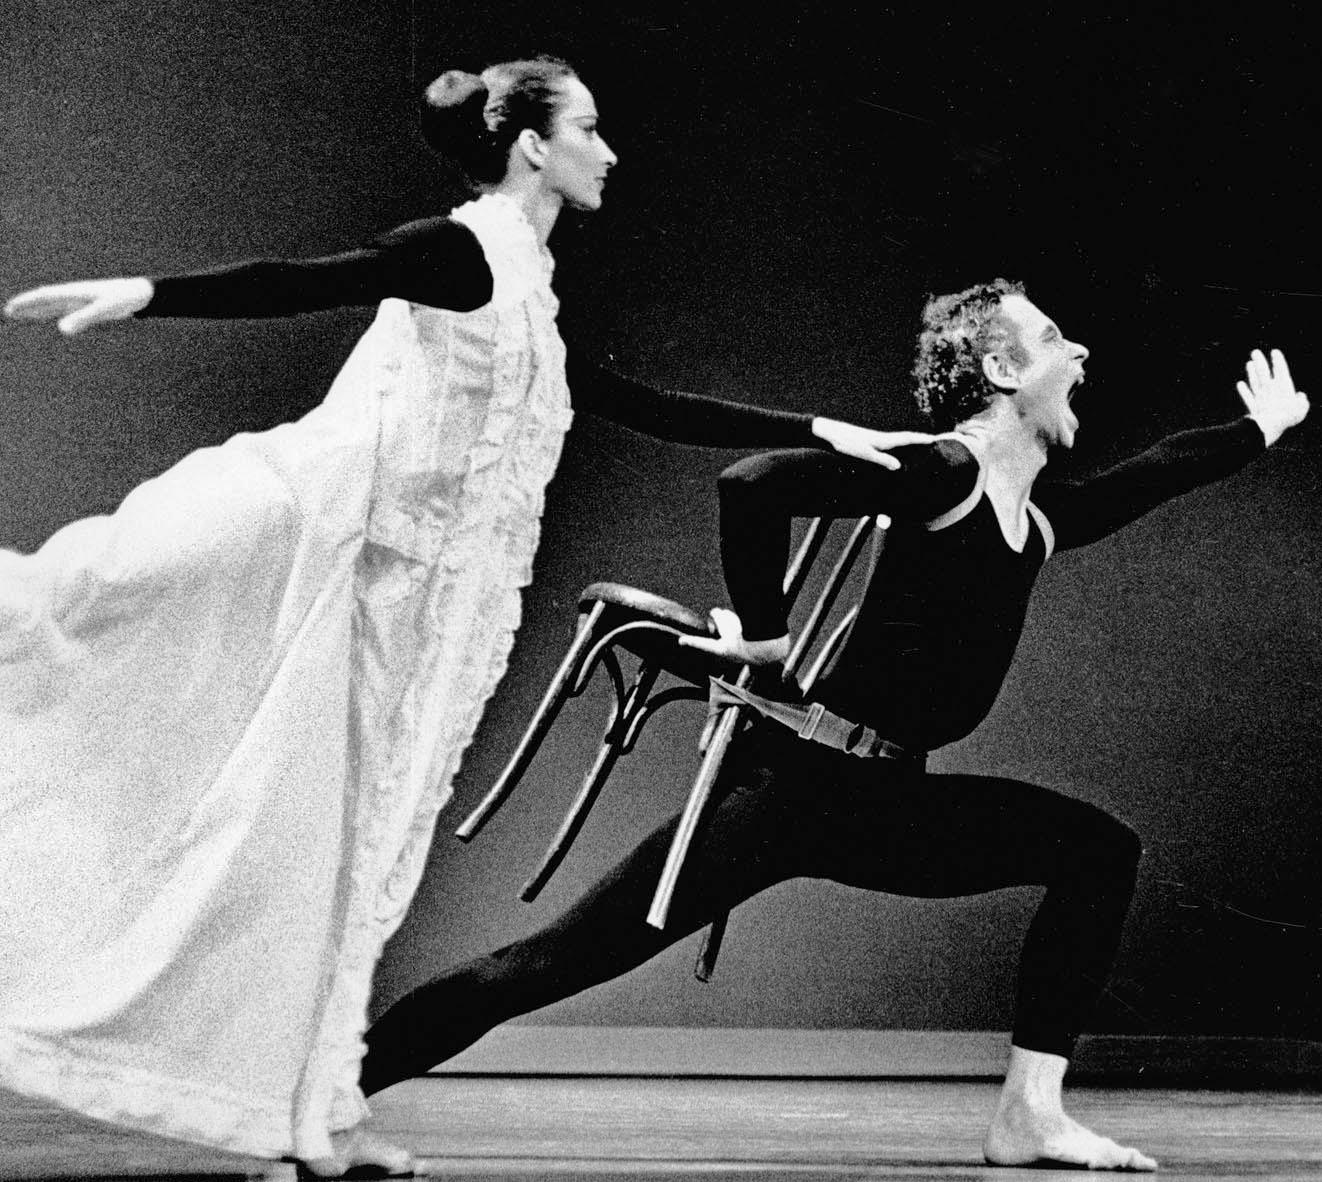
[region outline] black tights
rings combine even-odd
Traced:
[[[674,819],[647,838],[559,919],[525,939],[447,971],[398,1001],[368,1031],[362,1086],[368,1094],[425,1071],[471,1044],[498,1024],[625,973],[756,893],[792,877],[813,877],[897,895],[930,898],[972,895],[1013,886],[1040,885],[1047,889],[1026,936],[1021,962],[1013,1037],[1016,1046],[1066,1056],[1109,972],[1131,898],[1141,847],[1129,827],[1090,804],[1021,782],[1001,778],[903,771],[895,762],[844,755],[802,740],[775,724],[759,724],[736,740],[725,762],[714,805],[683,869],[664,932],[644,922],[675,827]]]

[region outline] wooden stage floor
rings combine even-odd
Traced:
[[[796,1180],[861,1179],[977,1179],[1042,1182],[1056,1171],[992,1169],[980,1161],[980,1136],[997,1092],[992,1083],[961,1081],[449,1076],[408,1081],[375,1098],[373,1128],[418,1155],[428,1176],[449,1179],[611,1179]],[[1078,1088],[1070,1092],[1071,1110],[1083,1123],[1141,1147],[1161,1160],[1159,1178],[1322,1182],[1322,1097],[1317,1092]],[[120,1132],[0,1092],[0,1178],[295,1179],[293,1165],[258,1161]]]

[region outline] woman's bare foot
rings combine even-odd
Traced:
[[[357,1176],[397,1177],[414,1175],[417,1163],[409,1152],[357,1127],[331,1134],[332,1156],[304,1161],[303,1165],[308,1172],[318,1177],[341,1178],[351,1171]]]
[[[990,1164],[1006,1166],[1057,1163],[1097,1170],[1154,1171],[1158,1163],[1143,1153],[1091,1132],[1063,1112],[1061,1086],[1067,1061],[1063,1057],[1012,1047],[1010,1064],[1005,1083],[984,1142],[984,1156]]]

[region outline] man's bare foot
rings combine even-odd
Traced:
[[[984,1155],[989,1164],[1009,1166],[1016,1165],[1059,1163],[1096,1170],[1152,1171],[1157,1169],[1157,1162],[1136,1149],[1123,1146],[1110,1139],[1093,1133],[1061,1111],[1053,1113],[1032,1112],[1027,1105],[1002,1103],[998,1108],[984,1141]]]
[[[318,1177],[340,1178],[351,1172],[357,1177],[389,1177],[410,1176],[416,1172],[416,1162],[409,1152],[358,1128],[331,1133],[332,1153],[330,1157],[308,1160],[302,1163],[308,1172]]]
[[[984,1144],[984,1155],[989,1164],[1010,1166],[1058,1164],[1096,1170],[1154,1171],[1158,1162],[1138,1151],[1091,1132],[1068,1116],[1063,1110],[1062,1083],[1069,1061],[1060,1055],[1028,1050],[1012,1044],[1006,1078]]]

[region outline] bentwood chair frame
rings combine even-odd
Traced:
[[[752,671],[678,643],[681,636],[710,636],[710,618],[673,601],[621,583],[600,582],[588,585],[580,595],[577,633],[516,749],[498,780],[455,832],[462,841],[471,840],[516,788],[566,702],[584,692],[598,666],[605,668],[614,690],[614,703],[596,756],[541,862],[519,893],[523,901],[534,900],[566,855],[618,759],[633,750],[647,721],[671,701],[707,701],[711,675],[734,676],[736,685],[747,685]],[[857,599],[837,621],[823,643],[817,644],[863,550],[871,542],[863,591],[880,554],[889,520],[881,516],[856,519],[810,608],[785,661],[785,679],[797,678],[806,693],[845,640],[857,611]],[[727,749],[747,707],[730,704],[708,719],[699,744],[703,757],[683,809],[646,921],[663,929],[685,858],[703,819]],[[831,519],[812,518],[785,573],[783,588],[788,603],[796,603],[827,543]],[[705,936],[694,971],[701,981],[710,979],[729,914],[717,915]],[[639,660],[632,681],[626,686],[619,649]],[[653,693],[663,671],[680,680],[680,684]]]

